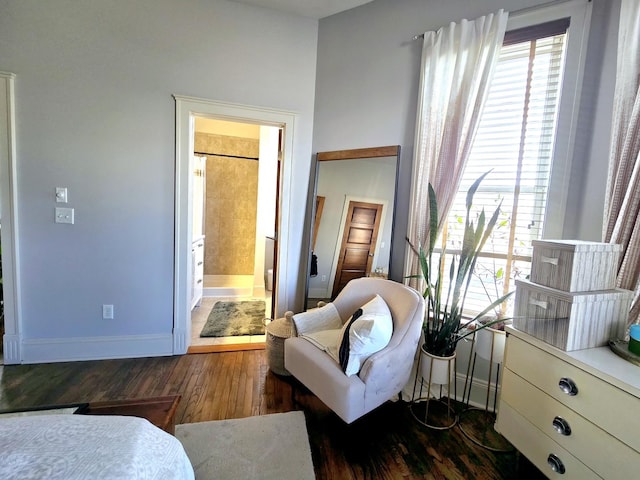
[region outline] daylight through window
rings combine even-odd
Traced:
[[[485,106],[460,187],[449,215],[445,231],[447,252],[454,254],[460,249],[464,225],[466,192],[472,183],[485,172],[492,170],[482,183],[474,198],[474,211],[484,207],[488,218],[502,201],[499,221],[476,266],[475,273],[466,298],[465,309],[470,314],[479,312],[500,296],[515,288],[514,279],[527,277],[530,271],[531,241],[542,236],[551,170],[557,113],[560,94],[566,34],[568,19],[507,32]],[[504,306],[502,314],[510,307]]]

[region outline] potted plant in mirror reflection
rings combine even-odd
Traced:
[[[470,187],[466,196],[466,213],[463,226],[462,244],[456,251],[448,254],[445,242],[438,253],[435,252],[438,241],[438,209],[434,188],[429,184],[429,208],[428,215],[429,235],[426,246],[421,242],[416,246],[408,239],[409,244],[418,258],[421,273],[407,278],[420,278],[425,286],[422,294],[427,303],[425,319],[423,326],[424,341],[421,347],[422,353],[428,357],[421,360],[423,378],[434,383],[447,383],[448,379],[446,373],[443,382],[441,377],[434,381],[434,372],[430,371],[431,365],[437,363],[438,359],[445,361],[449,372],[448,362],[454,357],[458,343],[475,332],[468,328],[505,301],[512,293],[498,297],[479,313],[470,319],[464,319],[463,315],[465,302],[474,270],[480,254],[498,221],[500,213],[501,201],[488,220],[483,207],[478,213],[473,207],[473,197],[488,172],[478,178]],[[489,327],[500,322],[499,318],[481,325],[477,325],[476,330]]]

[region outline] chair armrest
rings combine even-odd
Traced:
[[[367,386],[367,389],[372,388],[377,392],[381,392],[385,391],[392,395],[401,391],[409,379],[411,375],[412,368],[418,347],[420,336],[420,325],[418,325],[418,332],[409,331],[404,334],[410,336],[392,346],[389,346],[373,355],[366,360],[359,374],[359,376]]]

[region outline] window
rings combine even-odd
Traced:
[[[566,43],[566,33],[569,23],[568,18],[507,32],[487,99],[459,190],[448,217],[446,229],[443,234],[449,255],[454,254],[460,249],[466,212],[465,204],[466,192],[474,181],[487,171],[492,171],[483,181],[474,198],[474,210],[483,206],[488,217],[500,205],[500,218],[476,265],[474,276],[466,297],[465,308],[470,314],[480,312],[492,301],[515,288],[515,279],[527,277],[530,271],[531,253],[531,240],[542,238],[550,182]]]

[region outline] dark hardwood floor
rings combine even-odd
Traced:
[[[311,393],[296,383],[295,404],[291,395],[293,379],[276,376],[267,368],[265,350],[252,350],[167,357],[9,366],[0,367],[0,410],[65,403],[85,402],[180,394],[182,398],[176,416],[176,424],[277,413],[303,409],[305,413],[317,479],[525,479],[545,478],[524,459],[514,453],[496,454],[475,445],[466,438],[458,428],[443,432],[426,429],[414,420],[405,402],[389,402],[350,425],[346,425]]]

